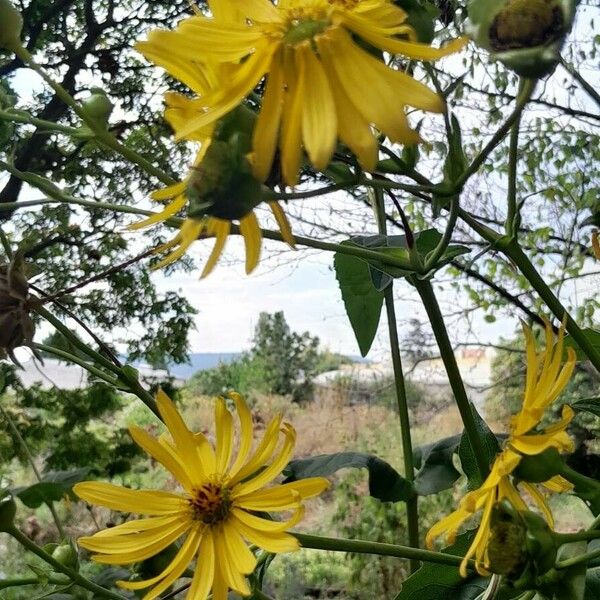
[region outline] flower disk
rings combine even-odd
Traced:
[[[293,551],[299,548],[298,539],[285,532],[302,519],[304,500],[319,494],[329,486],[324,478],[312,478],[266,488],[283,470],[291,458],[296,436],[294,429],[276,416],[268,425],[263,439],[252,452],[253,438],[252,416],[240,394],[230,393],[240,421],[240,430],[237,456],[233,457],[234,439],[233,418],[223,398],[217,398],[215,411],[216,442],[214,447],[203,434],[190,432],[171,400],[160,391],[157,398],[159,410],[170,434],[155,439],[142,429],[131,426],[130,432],[134,440],[151,456],[169,470],[182,487],[181,493],[127,489],[103,482],[82,482],[73,489],[82,500],[116,510],[146,515],[145,518],[130,521],[79,540],[80,545],[95,553],[93,559],[104,564],[129,564],[143,561],[159,553],[181,537],[185,538],[173,560],[158,576],[142,581],[119,581],[119,586],[131,590],[152,589],[144,596],[144,600],[157,598],[180,578],[192,560],[197,556],[193,579],[186,597],[190,600],[205,600],[212,590],[214,600],[226,600],[229,588],[244,596],[251,593],[246,577],[255,569],[257,561],[246,542],[273,553]],[[292,511],[292,516],[286,521],[269,520],[254,513]]]
[[[185,103],[189,118],[176,129],[178,139],[196,139],[199,132],[234,109],[266,78],[261,110],[253,137],[253,167],[256,178],[264,182],[269,175],[278,145],[280,149],[282,174],[288,186],[297,184],[303,146],[314,168],[322,171],[329,163],[338,139],[348,146],[365,170],[374,170],[378,155],[378,144],[372,125],[393,141],[410,144],[419,141],[419,135],[409,127],[405,106],[436,112],[444,111],[444,103],[438,95],[405,73],[388,66],[365,47],[418,60],[432,60],[457,51],[466,41],[458,38],[440,50],[415,41],[415,32],[406,22],[407,14],[388,0],[281,0],[275,4],[268,0],[208,0],[212,18],[198,14],[183,20],[175,31],[154,31],[136,47],[149,59],[164,67],[173,76],[188,84],[198,97]],[[197,89],[198,73],[204,63],[217,66],[227,75],[220,86],[207,95]]]

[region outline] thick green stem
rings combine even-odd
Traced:
[[[454,229],[459,213],[460,208],[459,201],[459,195],[455,195],[450,200],[450,209],[448,219],[444,233],[441,240],[427,258],[423,269],[425,274],[435,267],[446,251],[451,240]]]
[[[453,566],[459,566],[464,559],[460,556],[436,552],[405,546],[359,540],[353,540],[341,538],[333,538],[292,532],[303,548],[306,548],[338,552],[347,552],[387,556]]]
[[[98,585],[79,574],[77,571],[65,566],[39,547],[19,530],[13,527],[6,532],[11,536],[25,548],[53,567],[55,571],[65,574],[76,584],[94,593],[94,596],[116,600],[126,600],[124,596],[113,592]]]
[[[594,560],[600,557],[600,549],[598,549],[589,553],[580,555],[567,559],[560,561],[554,567],[558,570],[566,569],[574,566]]]
[[[513,261],[521,272],[527,279],[532,287],[539,295],[557,319],[561,322],[566,316],[566,329],[573,339],[585,353],[596,369],[600,372],[600,352],[586,336],[555,295],[531,262],[529,258],[516,242],[513,240],[501,245],[502,252]]]
[[[553,535],[558,544],[565,544],[582,541],[589,541],[600,538],[600,531],[596,530],[586,530],[573,533],[554,533]]]
[[[42,482],[42,476],[35,463],[35,460],[25,440],[20,433],[9,414],[4,409],[0,404],[0,413],[8,425],[14,436],[21,447],[27,459],[38,482]],[[58,532],[62,539],[66,539],[66,535],[59,517],[52,501],[48,501],[47,504],[57,528]]]
[[[428,279],[420,279],[416,278],[412,280],[421,298],[430,321],[440,352],[463,424],[481,476],[484,480],[489,472],[489,466],[486,460],[486,454],[484,446],[478,432],[474,417],[457,363],[452,345],[449,338],[441,311],[431,283]]]
[[[410,419],[397,328],[397,321],[394,302],[393,281],[384,289],[384,295],[387,317],[394,376],[397,405],[399,415],[405,477],[410,482],[414,482],[414,466]],[[406,502],[409,546],[419,548],[419,529],[418,496],[414,492]],[[383,192],[379,190],[369,190],[375,210],[379,233],[387,236],[387,228]],[[413,559],[410,562],[410,571],[414,572],[420,567],[419,562]]]
[[[61,133],[72,136],[75,136],[80,133],[79,129],[72,127],[63,125],[34,117],[23,111],[12,111],[0,110],[0,120],[33,125],[39,129],[42,129],[51,132]]]

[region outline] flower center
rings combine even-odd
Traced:
[[[193,490],[192,498],[188,501],[194,513],[195,518],[207,524],[215,524],[221,522],[228,516],[232,502],[231,502],[229,490],[221,484],[209,482]]]

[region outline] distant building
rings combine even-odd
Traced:
[[[80,366],[49,358],[45,358],[43,364],[35,359],[22,363],[23,369],[17,369],[15,373],[25,387],[31,387],[36,384],[40,384],[42,388],[47,389],[54,387],[66,390],[73,390],[88,387],[88,372]],[[155,369],[147,365],[140,365],[135,367],[139,371],[141,380],[147,384],[151,384],[170,379],[169,373],[165,370]],[[182,385],[185,381],[175,378],[172,382],[176,385]]]

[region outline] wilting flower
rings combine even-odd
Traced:
[[[153,200],[169,202],[162,211],[129,227],[134,230],[165,221],[186,209],[187,216],[178,233],[172,240],[157,248],[157,252],[171,251],[155,268],[168,265],[183,256],[191,244],[200,237],[215,237],[215,244],[201,275],[205,277],[212,271],[222,252],[233,221],[238,221],[246,250],[246,273],[252,272],[259,262],[262,245],[262,233],[253,209],[264,200],[265,187],[254,177],[248,158],[256,115],[244,107],[238,107],[217,123],[211,123],[196,132],[192,139],[200,145],[193,165],[185,178],[179,182],[151,194]],[[175,93],[168,93],[165,98],[166,102],[165,117],[176,133],[195,115],[185,97]],[[218,69],[191,69],[185,81],[199,94],[205,94],[219,84]],[[275,218],[284,241],[294,248],[294,239],[288,219],[278,201],[266,200]],[[156,61],[169,71],[176,69],[177,61],[167,58]]]
[[[410,128],[405,111],[406,105],[438,113],[444,110],[443,99],[406,73],[390,67],[366,47],[413,59],[432,60],[454,52],[464,45],[464,40],[458,39],[439,50],[415,41],[415,31],[406,23],[407,14],[390,0],[281,0],[275,4],[269,0],[238,2],[231,0],[209,0],[212,17],[197,15],[184,19],[175,31],[154,31],[137,48],[150,59],[162,64],[171,61],[170,73],[197,91],[189,82],[190,74],[199,68],[198,62],[218,65],[228,74],[221,85],[208,94],[189,101],[189,109],[195,113],[177,132],[178,138],[187,138],[234,109],[266,78],[261,110],[253,137],[253,166],[256,177],[263,182],[269,176],[278,145],[281,152],[282,175],[289,186],[297,183],[303,146],[316,169],[323,170],[332,157],[338,138],[354,152],[364,169],[373,170],[377,161],[378,145],[373,125],[392,141],[411,144],[419,140],[418,134]]]
[[[155,599],[180,578],[192,560],[197,556],[194,575],[186,598],[192,600],[204,600],[212,589],[213,600],[226,600],[229,588],[243,595],[251,594],[246,575],[252,573],[258,561],[245,541],[274,553],[293,551],[299,548],[298,539],[285,532],[302,519],[304,500],[317,495],[329,486],[324,478],[312,478],[266,488],[284,469],[292,455],[296,434],[292,426],[276,416],[268,425],[263,439],[252,453],[253,435],[252,416],[240,394],[230,394],[241,422],[237,456],[233,458],[234,435],[233,418],[223,398],[218,398],[215,406],[216,440],[215,448],[203,434],[190,431],[170,399],[160,391],[157,398],[160,413],[171,435],[155,439],[138,426],[129,428],[133,439],[178,480],[183,490],[177,493],[161,491],[134,490],[100,482],[84,482],[74,486],[75,493],[85,501],[115,510],[141,514],[149,517],[130,521],[79,540],[80,545],[95,553],[93,559],[104,564],[129,564],[143,561],[159,553],[182,536],[186,536],[176,555],[162,573],[146,581],[118,581],[121,587],[132,590],[154,587],[144,596],[144,600]],[[265,518],[265,512],[294,511],[287,521],[276,521]],[[283,439],[278,451],[281,434]]]
[[[553,517],[544,497],[536,486],[527,482],[516,483],[511,476],[525,457],[539,455],[553,448],[560,452],[572,452],[575,444],[565,430],[575,414],[568,405],[563,406],[561,420],[543,429],[536,431],[547,408],[556,400],[567,384],[572,374],[576,360],[575,351],[569,347],[567,360],[563,365],[564,335],[564,326],[560,330],[556,341],[551,326],[547,322],[545,350],[538,353],[532,331],[524,325],[526,341],[527,367],[525,388],[522,409],[511,420],[509,435],[502,451],[496,458],[486,479],[479,488],[466,494],[460,502],[458,509],[434,525],[426,536],[426,544],[432,548],[434,539],[443,535],[449,544],[453,542],[461,525],[479,511],[483,511],[479,528],[460,566],[460,573],[465,576],[469,559],[474,556],[476,569],[481,574],[488,575],[491,567],[487,550],[491,535],[491,523],[493,508],[505,498],[518,510],[527,510],[527,506],[516,485],[521,485],[540,510],[549,524],[553,527]],[[558,474],[542,484],[551,491],[559,492],[571,489],[572,485]]]

